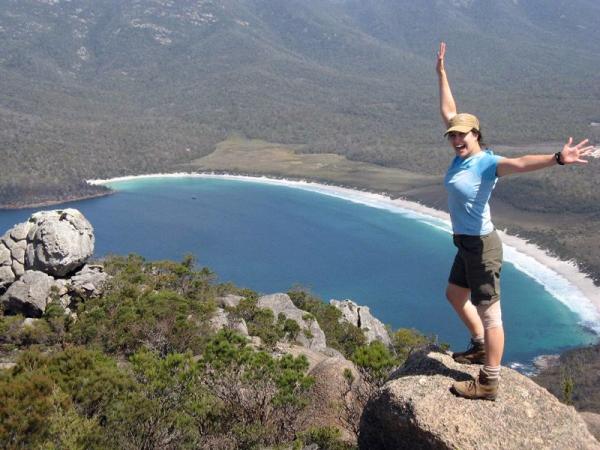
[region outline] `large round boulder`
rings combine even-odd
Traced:
[[[50,275],[60,277],[65,276],[83,266],[91,257],[93,253],[95,240],[92,226],[79,211],[72,209],[44,211],[32,215],[29,221],[31,225],[27,238],[27,246],[25,256],[25,269],[40,271]]]

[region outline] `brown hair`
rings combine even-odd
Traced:
[[[472,132],[477,134],[477,140],[480,146],[480,148],[485,149],[483,148],[488,149],[488,145],[483,140],[482,134],[480,130],[473,129]]]

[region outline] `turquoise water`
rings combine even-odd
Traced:
[[[373,315],[394,328],[416,328],[425,333],[435,333],[441,342],[447,342],[457,351],[469,342],[469,335],[444,298],[447,276],[455,252],[447,226],[438,220],[380,204],[365,204],[358,201],[285,186],[216,178],[181,177],[177,178],[144,178],[110,183],[121,192],[115,195],[60,205],[79,209],[94,227],[96,238],[96,255],[137,253],[149,260],[180,260],[185,253],[194,253],[200,265],[210,267],[219,277],[219,281],[250,288],[264,294],[287,291],[297,285],[307,287],[325,301],[351,299],[359,304],[369,306]],[[583,317],[581,311],[557,300],[557,296],[567,297],[577,304],[580,293],[570,285],[551,286],[544,282],[544,270],[529,267],[518,255],[502,269],[503,315],[507,339],[503,364],[529,364],[535,356],[555,353],[596,342],[597,318]],[[28,210],[0,211],[0,230],[7,230],[40,209],[57,209],[53,207]],[[531,276],[517,269],[522,263]]]

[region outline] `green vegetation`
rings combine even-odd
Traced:
[[[168,261],[148,262],[134,254],[125,257],[113,255],[102,261],[110,277],[103,296],[78,304],[76,318],[66,314],[62,307],[53,303],[42,318],[24,326],[22,316],[0,316],[0,359],[17,363],[13,368],[0,371],[0,440],[7,449],[30,448],[52,449],[67,448],[129,449],[212,448],[227,449],[296,448],[314,443],[323,449],[350,450],[340,439],[340,431],[332,427],[299,429],[296,420],[299,412],[312,402],[319,401],[313,394],[314,378],[307,374],[309,364],[305,355],[273,357],[269,350],[279,341],[294,343],[300,331],[298,324],[282,315],[275,317],[271,310],[257,308],[258,294],[248,289],[238,289],[230,284],[217,284],[215,275],[206,267],[198,268],[195,256],[185,255],[180,263]],[[363,394],[373,392],[410,352],[434,342],[436,336],[425,336],[415,330],[397,330],[394,334],[394,346],[388,349],[377,341],[367,346],[361,330],[347,323],[340,323],[341,312],[300,287],[288,293],[296,305],[307,311],[303,320],[317,321],[326,332],[328,344],[356,363],[366,382]],[[228,309],[232,319],[244,318],[253,336],[262,337],[262,350],[250,345],[247,338],[230,329],[216,330],[209,325],[216,310],[216,298],[232,293],[243,297],[237,307]],[[353,379],[347,376],[349,390],[357,389]]]

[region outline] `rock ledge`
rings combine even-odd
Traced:
[[[455,381],[471,379],[478,373],[480,366],[466,366],[455,363],[449,355],[436,347],[431,347],[410,356],[404,365],[391,376],[379,393],[371,398],[363,412],[360,425],[359,448],[372,450],[387,449],[434,450],[447,449],[480,450],[492,449],[515,450],[541,449],[598,450],[600,445],[589,432],[583,419],[572,407],[562,404],[546,390],[528,378],[511,369],[503,367],[499,396],[495,402],[461,399],[451,393],[450,388]]]

